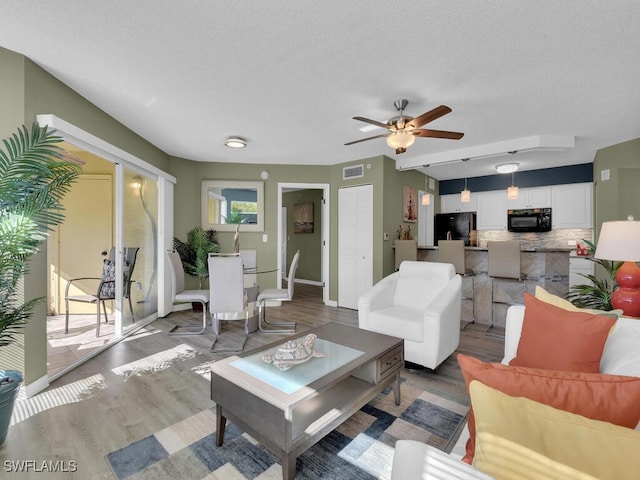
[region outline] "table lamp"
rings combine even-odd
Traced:
[[[618,287],[612,294],[611,303],[614,309],[622,309],[625,316],[640,317],[640,269],[636,264],[640,259],[640,222],[634,220],[632,216],[627,221],[619,221],[603,222],[594,256],[596,258],[624,262],[617,272],[615,277]]]

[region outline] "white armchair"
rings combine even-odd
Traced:
[[[433,369],[439,366],[459,346],[461,307],[461,277],[455,273],[453,265],[444,263],[413,261],[403,261],[398,271],[384,278],[365,294],[359,298],[359,328],[397,337],[404,339],[405,360]]]

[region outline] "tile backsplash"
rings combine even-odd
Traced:
[[[504,230],[499,230],[477,231],[478,247],[486,247],[488,241],[516,240],[520,240],[523,249],[556,248],[567,249],[576,249],[567,243],[571,240],[580,243],[584,239],[594,242],[592,228],[585,228],[581,229],[554,229],[549,232],[533,233],[521,233],[511,232]]]

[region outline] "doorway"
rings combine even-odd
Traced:
[[[311,183],[278,183],[278,263],[280,272],[277,281],[277,288],[282,288],[282,279],[289,275],[287,270],[290,260],[297,250],[301,251],[300,263],[295,281],[309,284],[322,286],[324,304],[329,305],[329,198],[330,188],[329,184]],[[305,215],[309,215],[309,204],[312,204],[313,218],[312,225],[306,225],[302,228],[294,229],[296,211],[304,211]]]

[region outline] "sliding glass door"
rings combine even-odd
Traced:
[[[116,229],[117,234],[116,245],[121,254],[123,276],[121,303],[115,310],[119,313],[121,330],[116,321],[116,333],[121,335],[138,323],[156,314],[158,310],[158,190],[158,183],[156,179],[144,173],[118,164],[119,198],[121,205],[117,205],[116,211],[121,213],[117,218],[117,224],[121,227]]]

